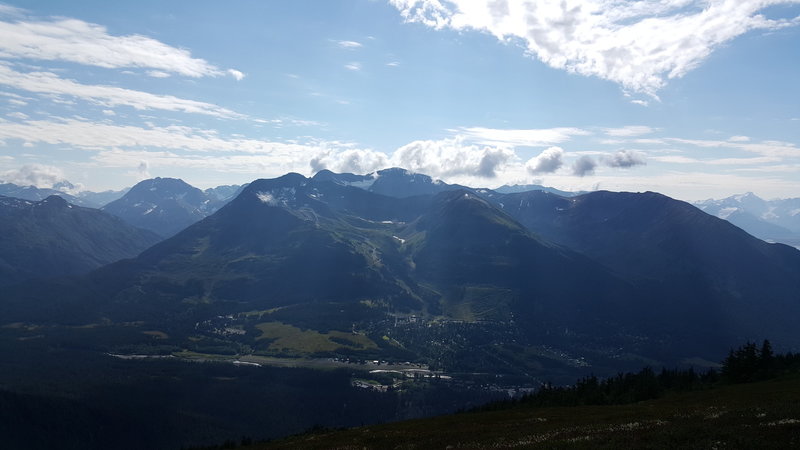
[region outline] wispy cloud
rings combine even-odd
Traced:
[[[225,118],[244,118],[245,116],[213,104],[166,95],[159,95],[128,89],[110,86],[86,85],[70,80],[61,78],[57,74],[50,72],[35,72],[21,73],[14,70],[6,64],[0,63],[0,84],[16,89],[42,94],[49,94],[74,97],[107,107],[129,106],[139,110],[161,110],[210,115]]]
[[[539,147],[548,146],[561,143],[569,140],[574,136],[582,136],[591,134],[591,132],[579,128],[563,127],[544,129],[498,129],[478,127],[466,127],[448,131],[454,132],[478,143],[486,145],[499,145],[522,146]]]
[[[0,57],[8,59],[24,59],[64,61],[106,68],[138,68],[149,69],[152,75],[175,74],[195,78],[200,77],[229,75],[239,80],[244,74],[234,69],[223,70],[200,58],[193,57],[188,50],[171,46],[146,36],[136,35],[116,36],[108,33],[107,29],[103,26],[74,19],[57,18],[40,20],[20,19],[13,21],[0,19]]]
[[[668,79],[681,77],[698,66],[718,47],[751,30],[772,30],[800,24],[799,18],[770,19],[760,13],[769,6],[794,4],[797,0],[651,0],[629,1],[605,0],[542,0],[534,1],[482,0],[389,0],[407,21],[418,22],[437,29],[448,28],[459,30],[473,29],[490,33],[502,41],[521,40],[531,54],[552,67],[589,76],[595,76],[618,83],[627,91],[646,94],[655,98]]]
[[[745,141],[739,141],[707,140],[697,139],[667,138],[666,141],[674,143],[689,145],[704,148],[731,148],[772,157],[783,157],[800,158],[800,149],[794,143],[771,140],[767,140],[759,142]]]
[[[760,157],[730,158],[700,159],[688,157],[680,155],[667,155],[663,156],[651,156],[649,159],[660,162],[675,164],[694,164],[717,165],[745,165],[754,166],[763,164],[779,162],[782,158],[766,156]]]
[[[339,40],[341,41],[336,41],[336,44],[341,48],[351,50],[352,50],[358,49],[364,46],[360,43],[356,41],[348,40]]]
[[[738,135],[740,136],[733,136],[728,139],[729,141],[734,142],[746,142],[750,141],[750,138],[748,136],[744,136]]]
[[[672,164],[696,164],[702,161],[695,158],[688,157],[680,155],[666,155],[662,156],[651,156],[650,159],[660,162]]]
[[[0,16],[19,17],[24,16],[27,12],[26,10],[16,7],[4,4],[0,4]]]
[[[6,122],[0,121],[0,140],[19,139],[27,143],[61,144],[83,149],[96,150],[115,148],[137,148],[150,147],[177,150],[178,149],[205,152],[269,153],[283,154],[294,151],[305,152],[319,146],[276,142],[243,138],[231,138],[220,136],[217,131],[180,126],[155,127],[146,128],[129,125],[118,125],[73,119],[61,120],[35,120],[22,123]]]
[[[22,120],[26,120],[30,117],[28,115],[21,112],[14,112],[6,114],[9,118],[10,117]]]
[[[343,66],[347,69],[353,71],[359,71],[363,68],[362,67],[361,63],[357,62],[352,62],[345,65]]]
[[[272,141],[222,135],[216,131],[182,126],[152,127],[127,126],[73,119],[28,121],[23,124],[0,120],[0,141],[22,140],[24,145],[33,148],[42,145],[58,145],[87,151],[88,162],[75,163],[89,167],[118,168],[128,169],[127,174],[139,179],[142,166],[148,173],[156,168],[198,169],[247,174],[256,177],[277,176],[290,172],[307,172],[310,167],[308,162],[318,155],[327,153],[347,158],[347,150],[355,150],[352,144],[308,138],[303,141]]]
[[[619,128],[608,128],[604,129],[605,134],[609,136],[618,137],[630,137],[653,133],[657,130],[648,126],[642,126],[626,126]]]

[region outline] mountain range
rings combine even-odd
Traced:
[[[139,217],[150,208],[159,209],[159,213],[152,217],[166,214],[183,226],[177,227],[169,225],[158,225],[158,218],[151,223],[154,232],[172,234],[177,230],[193,223],[237,195],[244,186],[238,185],[222,185],[201,191],[180,180],[169,178],[157,178],[142,181],[135,186],[135,193],[110,209],[118,211],[121,218],[135,222],[143,222],[148,225],[148,221]],[[102,208],[124,197],[132,188],[128,187],[117,191],[111,190],[99,192],[81,190],[65,179],[49,188],[42,188],[30,185],[24,186],[11,183],[0,183],[0,195],[32,201],[41,201],[52,195],[57,195],[73,205],[95,208]],[[137,202],[142,205],[133,207]],[[187,221],[186,216],[193,219]]]
[[[202,190],[205,199],[195,193],[188,195],[196,201],[176,202],[173,190],[177,188],[185,196],[196,189],[188,185],[177,187],[171,178],[144,180],[145,185],[163,181],[164,187],[150,194],[148,199],[142,199],[142,194],[126,200],[127,206],[117,205],[121,217],[164,236],[168,236],[206,216],[237,195],[246,185],[224,185]],[[800,248],[800,199],[793,198],[787,199],[764,200],[752,193],[731,196],[720,200],[709,199],[692,203],[697,207],[710,214],[730,222],[758,238],[771,242],[779,242]],[[404,197],[433,194],[456,187],[422,174],[416,174],[400,168],[391,168],[364,175],[343,173],[337,174],[327,170],[318,171],[316,177],[390,196]],[[33,186],[22,186],[9,183],[0,183],[0,195],[36,201],[42,200],[51,195],[59,195],[73,205],[100,208],[124,196],[131,188],[114,191],[93,192],[84,190],[80,191],[68,181],[63,181],[50,188],[40,188]],[[504,194],[540,191],[551,193],[564,197],[582,195],[588,192],[571,192],[534,184],[530,185],[505,185],[492,190],[493,193]],[[163,225],[158,217],[165,214],[175,218],[182,226]],[[160,207],[162,212],[151,217],[141,217],[152,207]],[[141,203],[139,210],[131,207],[131,203]],[[167,183],[174,183],[173,187],[167,187]],[[151,205],[141,210],[143,204]]]
[[[132,225],[153,231],[163,237],[169,237],[214,212],[238,192],[240,186],[223,186],[203,191],[190,185],[179,179],[158,177],[140,182],[128,190],[122,197],[103,206],[102,210],[121,218]]]
[[[675,363],[688,359],[715,359],[738,342],[766,337],[789,347],[800,345],[794,319],[800,312],[800,251],[781,244],[768,244],[689,204],[655,193],[617,193],[602,191],[568,197],[541,191],[507,193],[449,185],[398,168],[367,176],[321,172],[311,179],[297,174],[251,182],[232,200],[204,217],[187,217],[197,221],[131,259],[116,262],[74,279],[14,286],[2,307],[5,320],[81,324],[103,322],[136,324],[165,333],[175,348],[231,348],[255,354],[304,356],[340,354],[422,361],[449,370],[551,373],[588,367],[599,372],[648,363]],[[120,204],[142,217],[154,205],[147,200],[166,191],[176,204],[212,204],[179,180],[157,179],[134,186]],[[301,347],[280,339],[287,332],[323,336],[325,350]],[[204,324],[225,319],[224,331]]]
[[[127,192],[128,188],[117,191],[110,190],[101,192],[83,191],[76,192],[76,187],[67,181],[63,181],[50,188],[40,188],[32,185],[26,186],[17,185],[12,183],[0,183],[0,195],[10,197],[33,201],[40,201],[52,195],[56,195],[61,197],[68,202],[75,205],[94,208],[98,208],[110,202],[119,198]]]
[[[98,210],[71,205],[59,196],[53,195],[39,201],[32,201],[0,196],[0,285],[6,285],[30,279],[81,274],[119,260],[133,257],[160,240],[155,234],[129,225],[122,220]]]
[[[762,199],[752,193],[741,194],[718,200],[711,199],[695,203],[696,206],[707,213],[726,220],[743,229],[758,238],[774,242],[780,242],[800,248],[800,198],[769,200]]]

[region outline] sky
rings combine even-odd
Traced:
[[[291,171],[310,176],[320,169],[366,174],[387,167],[401,167],[453,183],[492,188],[507,184],[538,184],[569,190],[657,191],[689,202],[751,191],[765,198],[800,197],[800,0],[452,0],[133,1],[77,0],[0,2],[0,181],[47,188],[67,179],[79,190],[119,189],[151,177],[178,177],[199,188],[277,177]]]

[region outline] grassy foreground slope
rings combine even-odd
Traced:
[[[634,404],[608,406],[538,407],[522,404],[495,411],[474,412],[331,432],[306,434],[279,441],[245,447],[249,449],[434,449],[459,448],[475,449],[494,448],[573,448],[598,449],[653,448],[662,449],[685,448],[709,449],[800,448],[800,375],[749,384],[729,385],[702,391],[681,393]]]

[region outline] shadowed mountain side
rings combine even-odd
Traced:
[[[121,220],[99,210],[74,206],[57,196],[52,196],[40,201],[29,201],[0,196],[0,286],[30,279],[82,274],[115,261],[136,256],[143,250],[161,240],[153,233],[127,225]]]
[[[444,307],[460,311],[469,307],[478,319],[513,320],[528,335],[543,339],[548,335],[560,335],[551,341],[569,339],[564,336],[564,330],[612,338],[623,330],[632,333],[644,333],[652,330],[657,322],[644,325],[643,318],[647,316],[646,296],[632,285],[613,275],[609,270],[580,254],[538,238],[511,217],[471,192],[461,190],[442,193],[436,196],[428,213],[420,217],[404,234],[415,265],[414,278],[437,287],[443,295]],[[486,299],[474,298],[482,294]]]
[[[502,198],[503,209],[531,230],[548,239],[583,253],[609,267],[622,277],[643,286],[652,296],[653,311],[680,326],[699,327],[701,323],[730,328],[742,338],[780,334],[793,342],[800,343],[789,318],[800,313],[800,252],[786,245],[765,243],[723,220],[711,216],[686,203],[655,193],[615,193],[602,191],[571,198],[565,198],[541,192],[510,194]]]
[[[404,202],[351,188],[326,183],[320,188],[300,175],[292,174],[273,180],[256,180],[233,201],[216,213],[144,252],[139,258],[106,267],[91,274],[87,279],[93,290],[106,299],[102,312],[117,320],[148,320],[179,327],[193,325],[194,318],[246,310],[274,308],[298,303],[324,301],[357,301],[368,298],[382,298],[402,305],[419,307],[419,301],[407,286],[414,284],[404,272],[405,263],[396,249],[399,245],[388,230],[398,226],[388,220],[380,222],[344,214],[315,197],[331,198],[334,205],[346,209],[346,205],[340,205],[339,190],[366,194],[375,201]],[[72,295],[69,288],[62,298],[74,298],[77,303],[83,294]],[[78,292],[86,292],[87,288],[79,287]],[[397,281],[409,282],[401,287]]]

